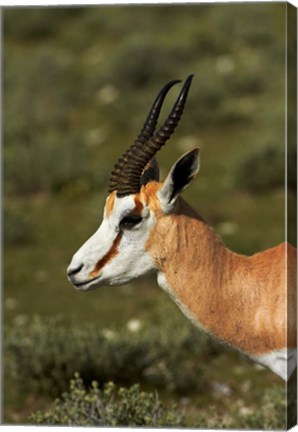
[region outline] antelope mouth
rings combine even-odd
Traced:
[[[98,276],[91,279],[76,283],[77,282],[72,282],[74,286],[77,290],[85,291],[90,290],[95,290],[98,286],[97,287],[97,282],[99,282],[101,276]]]

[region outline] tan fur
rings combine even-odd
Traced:
[[[146,249],[154,260],[157,268],[165,274],[166,279],[181,303],[186,306],[190,313],[207,332],[230,345],[248,354],[257,355],[287,347],[296,347],[296,320],[295,263],[296,249],[285,243],[249,257],[237,254],[227,249],[208,225],[181,197],[175,214],[163,215],[159,208],[156,214],[157,222],[148,239]],[[144,188],[141,192],[142,200],[148,201],[151,208],[158,207],[154,195],[154,189],[158,191],[158,183],[148,189],[148,197]],[[288,272],[286,275],[286,250],[287,254]],[[287,315],[290,319],[287,332]],[[287,300],[288,298],[289,314],[287,314]]]
[[[158,201],[157,193],[160,188],[162,184],[158,182],[154,181],[152,181],[142,186],[139,194],[136,195],[137,200],[141,201],[143,204],[148,206],[156,215],[156,216],[160,215],[161,217],[162,213],[159,200]]]
[[[112,212],[114,205],[116,194],[116,192],[114,191],[112,192],[111,192],[107,199],[105,207],[105,213],[108,218]]]
[[[142,212],[144,206],[143,205],[143,204],[138,196],[135,196],[134,199],[135,204],[135,208],[133,212],[135,214],[139,214],[139,216]]]

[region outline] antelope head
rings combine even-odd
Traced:
[[[69,280],[77,289],[85,291],[94,289],[103,285],[118,285],[126,283],[135,278],[156,270],[156,265],[146,247],[147,239],[157,223],[175,210],[179,195],[195,176],[199,169],[199,149],[196,148],[185,154],[174,164],[164,182],[159,182],[159,170],[155,156],[158,151],[167,141],[174,131],[181,117],[193,76],[187,78],[177,99],[168,117],[159,130],[155,129],[163,102],[170,88],[181,80],[172,80],[163,87],[154,102],[142,129],[134,143],[120,158],[116,164],[111,174],[108,194],[105,205],[102,222],[98,229],[83,245],[73,257],[67,271]]]

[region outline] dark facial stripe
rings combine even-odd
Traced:
[[[122,234],[123,233],[119,233],[116,237],[110,249],[96,264],[93,271],[88,275],[91,277],[96,277],[105,265],[115,257],[118,253],[118,248],[121,240]]]

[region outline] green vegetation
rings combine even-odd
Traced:
[[[185,427],[185,419],[183,414],[176,405],[167,409],[160,400],[157,392],[153,393],[140,391],[139,385],[135,385],[127,389],[123,388],[116,389],[115,385],[111,382],[105,385],[103,390],[100,390],[97,382],[93,381],[90,388],[86,389],[78,373],[70,383],[70,389],[62,395],[61,399],[56,400],[51,410],[44,412],[38,412],[30,415],[30,422],[39,425],[98,426],[163,427],[174,427],[178,428]],[[239,405],[231,409],[233,416],[219,416],[215,411],[214,407],[209,408],[207,412],[198,416],[196,426],[198,428],[230,428],[278,430],[285,428],[285,393],[278,387],[271,390],[262,402],[262,408],[255,413],[249,411]]]
[[[71,381],[69,392],[64,393],[61,400],[57,400],[53,409],[49,412],[44,413],[38,412],[30,417],[30,421],[34,424],[81,426],[109,426],[114,427],[118,426],[143,427],[179,427],[183,426],[183,418],[175,407],[168,409],[165,408],[156,393],[147,393],[140,391],[139,385],[134,385],[128,389],[124,388],[120,388],[116,391],[115,385],[111,382],[105,385],[103,391],[100,390],[97,382],[93,381],[90,389],[86,390],[78,374],[76,374],[74,380]]]
[[[33,228],[31,224],[30,218],[26,217],[23,212],[21,212],[12,205],[5,205],[3,214],[4,220],[4,241],[5,245],[11,244],[17,246],[23,244],[27,244],[31,242],[33,238]]]
[[[235,173],[235,181],[242,189],[254,192],[266,191],[278,188],[283,189],[285,186],[285,156],[284,149],[279,146],[269,144],[260,150],[259,149],[246,156],[239,164],[236,168]],[[296,146],[288,146],[288,188],[293,195],[295,194],[297,181],[296,176],[296,169],[297,151]]]
[[[24,325],[17,323],[7,329],[5,337],[5,349],[8,359],[8,367],[19,392],[33,390],[38,393],[57,397],[66,389],[69,381],[77,370],[85,381],[90,382],[95,379],[102,385],[110,380],[124,385],[136,382],[141,382],[147,385],[181,393],[191,392],[200,389],[203,367],[216,352],[215,348],[201,335],[196,330],[185,323],[181,327],[180,323],[171,322],[161,328],[136,320],[130,321],[124,329],[97,329],[93,326],[79,325],[66,327],[56,318],[42,320],[36,316],[33,321]],[[180,374],[176,376],[175,370],[179,370]]]
[[[230,354],[227,360],[239,365],[234,366],[228,383],[222,382],[228,366],[218,360],[227,357],[218,346],[214,344],[185,321],[180,322],[173,318],[166,320],[157,327],[148,322],[130,320],[125,328],[109,328],[97,329],[92,325],[65,326],[59,318],[43,319],[36,317],[29,323],[19,318],[15,325],[5,328],[5,369],[10,378],[10,383],[16,398],[20,399],[29,394],[36,394],[43,402],[40,411],[33,413],[27,421],[39,424],[93,425],[168,426],[193,426],[211,428],[223,427],[260,428],[264,425],[268,428],[282,428],[285,421],[285,387],[277,383],[268,387],[272,377],[260,370],[251,376],[251,365],[242,364]],[[209,369],[213,362],[218,364],[210,374]],[[177,408],[167,408],[173,400]],[[63,394],[55,403],[50,401]],[[202,401],[208,406],[202,410]],[[260,384],[260,372],[264,381]],[[68,384],[71,379],[70,389],[67,393]],[[219,404],[218,397],[224,399]]]
[[[241,403],[232,408],[230,415],[221,417],[215,412],[214,407],[199,417],[198,427],[212,429],[216,428],[227,429],[237,429],[235,428],[254,430],[258,429],[273,430],[286,429],[286,397],[285,390],[277,386],[269,390],[267,394],[263,398],[261,402],[260,407],[253,411],[241,407]]]
[[[238,355],[214,344],[192,327],[150,277],[119,287],[106,287],[88,294],[75,291],[66,280],[66,268],[74,252],[95,230],[100,222],[111,168],[122,151],[133,142],[159,89],[169,80],[195,74],[184,116],[173,138],[158,155],[162,178],[182,153],[196,146],[201,148],[201,171],[197,179],[185,193],[185,197],[210,223],[230,248],[247,255],[284,241],[284,66],[285,4],[243,4],[159,6],[112,6],[73,8],[17,8],[4,10],[3,114],[4,134],[3,158],[4,170],[4,360],[4,421],[8,423],[122,424],[177,425],[216,427],[222,424],[237,428],[283,428],[284,386],[274,375],[247,362]],[[174,87],[166,101],[160,120],[165,117],[179,90]],[[115,402],[107,396],[109,392],[127,408],[127,418],[124,411],[115,412]],[[294,205],[295,200],[292,163],[290,178],[289,203]],[[106,416],[98,410],[92,423],[88,414],[96,407],[107,408]],[[67,394],[68,385],[76,370],[86,385],[76,378]],[[139,323],[141,329],[131,332],[131,323]],[[53,408],[53,399],[64,394],[61,400]],[[173,402],[180,408],[174,415],[171,406]],[[51,414],[35,414],[28,420],[30,414],[39,410]],[[292,162],[297,151],[291,148]],[[113,380],[115,387],[104,386]],[[91,387],[95,379],[99,387]]]

